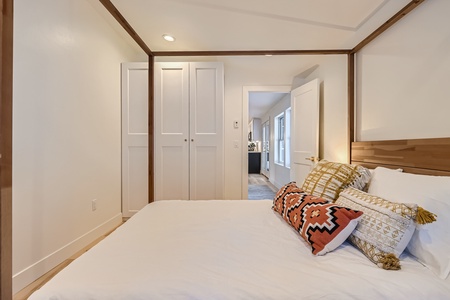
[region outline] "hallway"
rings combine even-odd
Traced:
[[[273,200],[275,195],[278,190],[265,176],[258,174],[248,174],[248,200],[257,200],[268,199]]]

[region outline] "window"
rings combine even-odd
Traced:
[[[290,126],[291,122],[291,108],[288,108],[285,113],[285,160],[285,166],[288,168],[290,168],[290,154],[291,136],[291,130]]]
[[[290,127],[291,109],[289,108],[284,112],[275,117],[275,131],[275,162],[280,165],[286,166],[288,169],[290,166],[290,138],[291,140],[290,131]]]

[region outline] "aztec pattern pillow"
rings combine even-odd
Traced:
[[[420,217],[418,213],[419,209],[418,206],[414,204],[395,203],[376,196],[371,195],[353,188],[348,188],[341,192],[336,204],[365,212],[353,233],[349,237],[349,241],[367,256],[370,260],[383,269],[394,270],[400,269],[400,265],[399,256],[407,246],[415,230],[415,225],[416,219]]]
[[[296,184],[296,182],[292,181],[294,182],[290,182],[279,189],[274,198],[273,203],[272,209],[277,212],[281,214],[283,214],[283,213],[285,209],[285,201],[288,199],[303,192]]]
[[[330,162],[323,160],[316,165],[306,178],[301,188],[308,194],[327,199],[328,201],[333,202],[338,198],[340,192],[347,187],[353,187],[357,189],[363,190],[370,179],[371,175],[370,171],[366,168],[361,166],[341,163]]]
[[[342,244],[352,232],[356,226],[363,212],[361,212],[339,206],[328,202],[327,200],[302,193],[298,193],[293,197],[286,198],[284,205],[285,209],[281,215],[295,230],[299,232],[306,242],[310,244],[314,255],[323,255],[333,250]]]

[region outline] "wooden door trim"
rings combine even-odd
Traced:
[[[0,151],[1,155],[0,178],[0,233],[1,237],[0,256],[0,298],[6,300],[12,299],[12,114],[13,66],[13,0],[2,0],[1,5],[0,27],[1,35],[0,47],[1,63],[1,67],[0,86],[1,90],[0,113]]]
[[[154,137],[155,139],[154,130],[154,68],[155,64],[154,60],[154,56],[149,55],[148,72],[148,202],[150,203],[154,202],[154,190],[155,192],[154,183]]]

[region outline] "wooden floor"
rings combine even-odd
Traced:
[[[26,300],[33,292],[37,290],[41,287],[58,273],[72,262],[77,258],[90,249],[116,229],[123,224],[123,223],[118,226],[109,232],[103,235],[68,259],[64,261],[60,264],[45,274],[23,289],[13,296],[13,300]]]
[[[278,190],[268,179],[268,178],[263,175],[259,174],[249,174],[248,177],[248,187],[256,185],[259,186],[266,186],[270,188],[275,194]],[[252,198],[250,188],[249,190],[249,199]]]
[[[277,192],[278,190],[264,175],[258,174],[249,174],[248,177],[248,185],[266,185],[271,188],[274,192]]]

